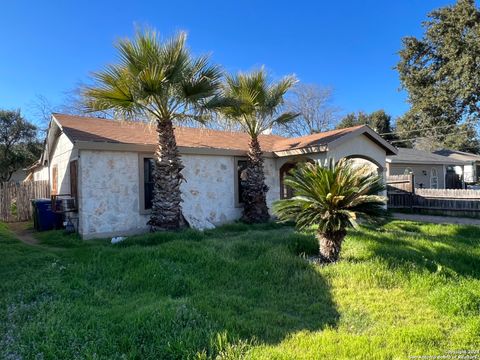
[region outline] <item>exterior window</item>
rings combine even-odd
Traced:
[[[144,188],[144,210],[148,210],[152,208],[153,193],[154,181],[153,177],[154,163],[154,159],[150,158],[144,158],[143,160],[144,164],[143,169],[144,167],[144,174],[143,178]]]
[[[405,167],[404,174],[404,175],[408,175],[413,173],[412,169],[408,167],[406,169]]]
[[[152,206],[153,197],[154,179],[153,174],[155,165],[155,161],[151,154],[139,154],[139,158],[138,162],[139,166],[139,212],[142,214],[146,214],[150,213]]]
[[[243,203],[243,194],[245,189],[244,182],[246,180],[246,176],[247,160],[243,159],[236,159],[235,162],[236,166],[235,167],[235,203],[237,207],[241,206]]]
[[[434,168],[431,169],[430,184],[430,188],[434,189],[438,189],[438,174],[436,169]]]

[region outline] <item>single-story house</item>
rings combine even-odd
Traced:
[[[420,188],[432,188],[436,189],[457,188],[461,185],[463,178],[463,167],[466,163],[463,161],[420,150],[405,148],[398,148],[398,152],[396,156],[388,156],[386,160],[387,162],[387,176],[391,175],[414,174],[415,187]]]
[[[467,164],[464,165],[464,182],[467,184],[476,184],[480,179],[480,155],[459,151],[446,149],[442,149],[434,152],[434,153],[439,155],[449,157],[447,158],[463,161]]]
[[[20,170],[16,170],[12,175],[9,181],[12,182],[16,183],[20,183],[24,181],[26,179],[27,175],[27,171],[24,169],[18,169]]]
[[[142,123],[111,120],[59,114],[53,114],[49,127],[44,152],[38,165],[33,168],[33,179],[44,179],[46,175],[50,181],[52,194],[70,194],[76,198],[78,213],[78,231],[84,239],[146,232],[152,196],[152,165],[158,137],[153,127]],[[183,174],[186,180],[182,185],[183,211],[188,222],[198,224],[206,223],[219,224],[238,219],[241,214],[241,188],[240,175],[244,166],[250,137],[244,133],[195,128],[178,127],[174,130],[184,166]],[[395,155],[398,150],[365,125],[296,138],[287,138],[275,135],[261,135],[259,139],[265,156],[264,170],[268,187],[267,201],[269,206],[275,200],[290,196],[289,191],[283,184],[283,176],[299,161],[324,161],[330,157],[338,160],[345,157],[369,162],[375,165],[380,173],[384,174],[386,155]]]

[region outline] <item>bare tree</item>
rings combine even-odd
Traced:
[[[37,94],[34,100],[30,102],[29,106],[32,114],[35,117],[34,122],[41,132],[46,134],[51,118],[52,113],[60,113],[72,115],[84,115],[93,116],[101,118],[115,118],[113,112],[107,111],[87,112],[82,102],[81,89],[85,86],[83,83],[79,83],[73,88],[63,92],[63,97],[59,103],[53,103],[45,96],[41,94]],[[138,119],[143,121],[145,119]]]
[[[300,114],[295,120],[280,126],[274,130],[278,133],[290,136],[301,136],[326,131],[334,127],[338,119],[340,109],[332,105],[332,97],[333,89],[330,87],[325,87],[314,84],[299,84],[291,90],[290,95],[286,100],[285,106],[287,111]]]

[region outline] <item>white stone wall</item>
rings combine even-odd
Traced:
[[[147,223],[149,216],[140,213],[140,193],[139,154],[132,152],[98,151],[82,150],[80,154],[80,233],[86,238],[136,233],[148,230]],[[236,158],[232,156],[200,155],[185,154],[181,157],[185,167],[182,173],[187,181],[182,184],[183,210],[184,214],[200,220],[207,220],[216,225],[238,219],[241,214],[241,208],[235,206],[235,196]],[[265,166],[266,182],[270,189],[267,198],[268,204],[279,198],[279,179],[275,159],[266,159]]]
[[[105,237],[143,232],[148,230],[147,223],[150,215],[141,213],[140,204],[140,154],[132,152],[81,150],[79,158],[79,208],[80,214],[79,231],[84,238]],[[186,180],[182,185],[183,211],[185,215],[202,221],[206,220],[216,225],[235,220],[241,216],[242,208],[236,206],[235,180],[236,176],[236,157],[230,156],[183,154],[182,159],[185,166],[183,173]],[[385,161],[385,151],[365,137],[361,136],[334,149],[330,155],[337,160],[345,156],[356,154],[370,157],[383,165]],[[291,159],[284,158],[274,159],[267,158],[264,165],[266,180],[268,186],[267,203],[270,208],[273,201],[279,199],[280,187],[279,170],[282,164]],[[325,160],[325,154],[314,154],[308,156],[315,160]]]
[[[147,230],[146,224],[148,216],[139,214],[139,181],[138,154],[133,152],[97,151],[81,150],[79,162],[79,190],[80,194],[79,209],[80,216],[79,231],[84,238],[88,238],[132,233]]]

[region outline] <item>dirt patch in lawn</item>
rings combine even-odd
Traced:
[[[8,223],[8,227],[10,231],[11,231],[15,234],[16,238],[23,242],[24,243],[30,245],[37,245],[39,244],[38,240],[34,237],[34,231],[32,227],[31,228],[31,223],[25,222],[14,222],[12,223]]]

